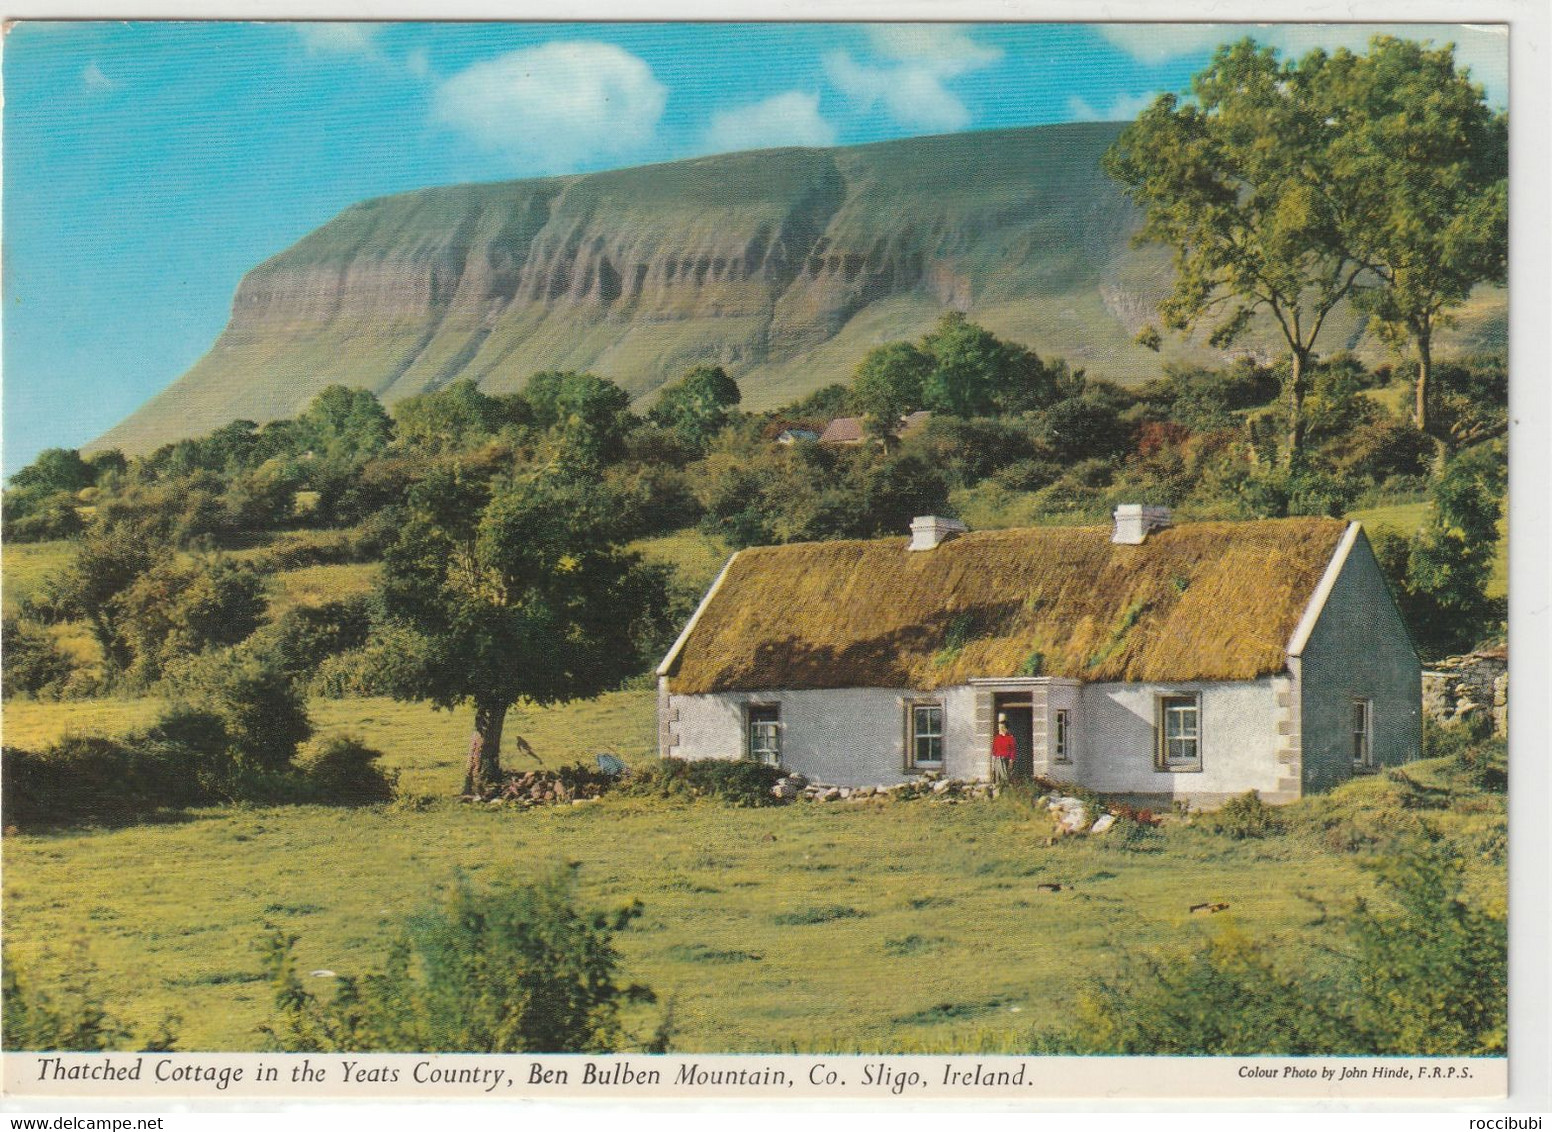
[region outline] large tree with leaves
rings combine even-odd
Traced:
[[[1280,330],[1289,350],[1287,458],[1296,463],[1303,445],[1303,408],[1308,366],[1319,335],[1333,309],[1351,293],[1364,267],[1348,254],[1342,238],[1349,203],[1335,174],[1332,141],[1340,123],[1328,119],[1320,92],[1327,57],[1317,50],[1299,61],[1280,62],[1275,50],[1247,39],[1219,48],[1208,67],[1193,78],[1191,100],[1163,94],[1124,131],[1103,161],[1106,169],[1145,213],[1137,238],[1173,247],[1176,280],[1159,313],[1166,327],[1183,331],[1210,324],[1210,343],[1221,348],[1239,338],[1259,311],[1268,313]]]
[[[1384,338],[1415,347],[1416,374],[1413,418],[1419,430],[1429,430],[1433,337],[1452,309],[1464,303],[1477,283],[1504,281],[1507,268],[1507,117],[1488,108],[1482,88],[1456,67],[1452,45],[1436,49],[1411,41],[1377,36],[1363,57],[1339,50],[1325,63],[1319,88],[1324,116],[1338,125],[1333,142],[1334,164],[1342,183],[1344,241],[1354,258],[1364,263],[1373,277],[1354,297]]]
[[[616,510],[594,480],[549,472],[528,472],[491,485],[466,478],[455,464],[434,472],[412,491],[413,517],[386,556],[381,591],[388,622],[382,629],[410,646],[399,651],[414,658],[384,674],[394,694],[447,708],[473,703],[476,730],[464,792],[480,792],[499,780],[501,744],[507,710],[518,701],[546,704],[592,697],[639,671],[646,625],[665,608],[662,575],[615,547]]]

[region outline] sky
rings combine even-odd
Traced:
[[[3,471],[8,477],[47,447],[78,447],[102,433],[188,369],[215,342],[242,274],[361,199],[434,185],[583,172],[748,148],[847,145],[911,136],[1070,121],[1130,119],[1160,92],[1183,91],[1220,42],[1247,33],[1297,55],[1314,46],[1361,48],[1376,31],[1450,43],[1495,106],[1507,106],[1507,37],[1502,28],[1447,25],[1002,24],[634,23],[627,24],[108,22],[18,22],[3,47]]]

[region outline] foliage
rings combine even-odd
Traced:
[[[1433,834],[1376,863],[1376,876],[1393,905],[1390,909],[1360,899],[1350,922],[1359,986],[1354,1022],[1374,1052],[1413,1055],[1503,1055],[1507,1044],[1507,919],[1467,903],[1459,853]]]
[[[650,989],[616,982],[619,960],[612,938],[642,913],[639,902],[611,913],[576,909],[569,870],[536,885],[477,893],[461,877],[446,904],[412,918],[390,952],[384,970],[357,979],[343,978],[333,998],[323,1003],[303,986],[291,953],[297,937],[278,931],[263,942],[265,961],[276,992],[276,1015],[264,1031],[275,1048],[291,1051],[343,1051],[591,1053],[619,1051],[628,1041],[619,1013],[626,1005],[655,1001]]]
[[[232,756],[242,768],[263,774],[277,774],[289,770],[299,745],[313,733],[304,695],[278,660],[251,648],[238,648],[207,656],[199,663],[187,665],[177,675],[177,687],[194,707],[208,712],[221,721]]]
[[[589,697],[614,686],[636,671],[643,628],[663,606],[663,575],[613,545],[617,527],[608,500],[586,479],[542,473],[525,475],[495,489],[486,503],[470,486],[429,481],[415,497],[416,512],[386,556],[381,592],[387,625],[410,631],[422,640],[411,683],[393,685],[393,694],[449,707],[471,700],[475,705],[482,752],[468,785],[490,784],[498,778],[502,722],[509,706],[521,699],[542,704]]]
[[[360,805],[393,801],[397,774],[378,765],[383,753],[369,747],[359,737],[348,735],[332,735],[309,745],[298,759],[297,766],[311,791],[320,800],[337,804]]]
[[[369,390],[351,388],[336,384],[321,390],[297,420],[297,428],[317,457],[330,460],[357,460],[380,454],[393,438],[393,423],[378,400]]]
[[[1322,966],[1288,971],[1272,961],[1268,947],[1229,925],[1196,947],[1144,956],[1081,998],[1073,1033],[1043,1035],[1039,1043],[1055,1052],[1168,1055],[1365,1054],[1420,1056],[1501,1055],[1505,1049],[1507,1010],[1507,920],[1466,903],[1459,859],[1440,840],[1408,841],[1373,866],[1382,891],[1380,902],[1359,898],[1344,919],[1350,950]]]
[[[569,372],[546,372],[533,375],[523,393],[536,427],[548,430],[559,450],[558,455],[568,463],[593,466],[617,460],[622,454],[626,436],[635,423],[629,412],[630,394],[612,382],[592,374]],[[696,381],[686,398],[697,401],[703,394],[713,402],[728,391],[714,376],[696,376],[697,370],[685,379]]]
[[[0,633],[0,661],[3,665],[3,673],[0,677],[0,689],[6,697],[19,693],[38,695],[59,695],[76,669],[75,661],[60,648],[52,635],[44,628],[30,621],[5,617]]]
[[[1063,394],[1057,382],[1057,372],[1047,368],[1032,349],[1003,341],[954,310],[943,315],[935,329],[922,339],[921,350],[932,359],[932,368],[923,378],[923,407],[963,417],[986,416],[994,412],[1011,413],[1045,406]]]
[[[1473,356],[1439,365],[1432,371],[1428,411],[1430,434],[1444,438],[1448,448],[1455,450],[1504,436],[1508,429],[1508,376],[1505,356],[1500,354]]]
[[[1500,603],[1486,597],[1498,536],[1497,527],[1502,511],[1506,472],[1502,440],[1480,445],[1459,454],[1448,463],[1433,492],[1433,506],[1428,526],[1409,540],[1382,530],[1375,539],[1375,554],[1388,577],[1415,645],[1426,660],[1463,651],[1492,634],[1502,615]]]
[[[865,426],[871,435],[891,438],[898,432],[900,418],[924,405],[926,383],[934,365],[933,357],[910,342],[898,341],[875,347],[865,355],[855,370],[850,395],[850,402],[863,417]]]
[[[1303,447],[1304,370],[1329,312],[1351,292],[1363,266],[1348,255],[1339,224],[1344,194],[1334,150],[1340,119],[1327,117],[1322,87],[1326,58],[1322,51],[1280,64],[1275,50],[1246,39],[1219,48],[1207,68],[1193,77],[1190,101],[1163,94],[1125,130],[1102,164],[1145,213],[1138,237],[1174,248],[1175,280],[1159,312],[1167,328],[1185,331],[1205,322],[1212,325],[1211,344],[1225,347],[1247,329],[1257,310],[1272,314],[1290,350],[1288,459],[1295,462]]]
[[[6,824],[30,827],[103,821],[122,824],[162,808],[181,808],[210,800],[201,783],[203,753],[181,745],[83,736],[68,736],[38,753],[7,747],[3,751],[5,787],[1,800]]]
[[[161,560],[143,573],[114,599],[117,606],[116,629],[133,660],[136,674],[149,678],[158,677],[169,663],[210,649],[235,645],[249,636],[262,622],[267,603],[262,576],[253,567],[218,555],[186,566],[170,558]]]
[[[711,759],[689,760],[662,758],[635,766],[619,786],[622,793],[638,796],[687,799],[704,797],[739,807],[757,807],[779,804],[770,789],[787,773],[781,769],[745,759]]]
[[[81,959],[71,968],[58,988],[52,991],[37,989],[20,978],[9,952],[0,964],[3,969],[0,1004],[3,1008],[2,1038],[0,1045],[7,1050],[44,1051],[99,1051],[123,1048],[123,1043],[132,1036],[131,1031],[109,1013],[99,993],[94,989],[91,966]],[[140,1047],[147,1049],[172,1049],[170,1035],[164,1040]]]
[[[741,397],[737,383],[719,366],[699,366],[692,369],[678,382],[664,388],[649,415],[653,422],[669,430],[693,449],[704,450],[713,435],[728,422]]]
[[[1429,415],[1431,355],[1434,333],[1480,282],[1503,282],[1508,268],[1508,117],[1487,107],[1482,88],[1456,67],[1453,44],[1434,49],[1412,41],[1378,35],[1362,57],[1340,48],[1326,63],[1322,91],[1328,112],[1339,115],[1344,237],[1380,285],[1359,288],[1354,301],[1378,329],[1398,345],[1410,338],[1417,361],[1413,422],[1419,430],[1434,431]]]
[[[133,653],[123,635],[120,613],[122,606],[121,597],[152,564],[156,557],[150,537],[143,530],[127,525],[95,526],[80,542],[75,555],[66,568],[47,585],[51,602],[63,611],[88,621],[111,671],[128,667]]]
[[[1257,791],[1253,790],[1244,794],[1235,796],[1216,810],[1199,818],[1197,824],[1202,828],[1234,839],[1261,838],[1282,832],[1285,827],[1276,808],[1263,801]]]
[[[405,448],[427,454],[445,454],[468,450],[488,440],[500,427],[504,420],[503,403],[482,393],[472,380],[459,380],[442,389],[405,398],[393,405],[393,421],[398,443]]]

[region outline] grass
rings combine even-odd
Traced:
[[[53,540],[36,543],[18,543],[7,541],[0,547],[0,571],[3,575],[3,603],[6,614],[14,614],[24,599],[36,593],[46,578],[66,566],[73,555],[73,543],[68,540]]]
[[[640,898],[646,915],[618,940],[627,978],[649,984],[674,1005],[676,1048],[689,1051],[1023,1049],[1036,1022],[1061,1017],[1096,978],[1113,975],[1125,953],[1197,944],[1226,920],[1268,944],[1288,967],[1307,967],[1342,940],[1334,913],[1373,888],[1358,854],[1330,849],[1331,835],[1308,815],[1326,802],[1298,803],[1287,835],[1238,842],[1176,825],[1138,847],[1120,835],[1052,840],[1049,818],[1010,795],[991,803],[809,804],[762,810],[618,797],[587,805],[528,811],[461,805],[448,798],[459,777],[470,716],[384,701],[315,704],[319,724],[361,731],[429,802],[350,811],[308,807],[199,810],[179,821],[117,829],[11,834],[4,839],[5,934],[16,964],[42,987],[59,974],[75,941],[85,940],[114,1013],[145,1025],[177,1013],[183,1048],[252,1049],[272,1004],[253,944],[270,925],[297,933],[300,969],[358,973],[378,967],[396,927],[462,872],[481,885],[499,876],[534,877],[562,862],[580,863],[580,896],[588,905],[612,907]],[[636,691],[542,711],[515,711],[508,732],[524,734],[553,766],[608,739],[631,761],[652,751],[652,694]],[[1332,795],[1339,821],[1384,821],[1415,789],[1376,775]],[[1461,837],[1489,838],[1503,827],[1502,797],[1428,813]],[[79,724],[80,705],[11,705],[7,725],[35,738]],[[153,704],[90,704],[91,718],[107,730],[138,724]],[[1474,888],[1486,903],[1503,899],[1502,863],[1478,862]],[[1209,923],[1188,909],[1207,900],[1231,905]],[[1425,791],[1442,772],[1422,763],[1409,772]]]

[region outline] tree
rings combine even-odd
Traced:
[[[853,378],[851,402],[864,419],[865,426],[872,435],[890,439],[897,434],[901,417],[923,405],[926,381],[933,368],[933,358],[910,342],[900,341],[883,344],[869,351],[858,365]]]
[[[738,385],[720,366],[699,366],[690,370],[681,381],[665,388],[648,416],[654,423],[671,430],[688,445],[703,450],[714,434],[725,426],[742,397]]]
[[[1430,525],[1409,541],[1384,531],[1375,540],[1375,553],[1395,587],[1397,599],[1415,644],[1426,659],[1468,649],[1490,634],[1501,609],[1486,593],[1498,541],[1497,523],[1501,517],[1506,474],[1503,441],[1499,440],[1467,450],[1448,463],[1434,491]]]
[[[1048,371],[1034,351],[1001,340],[989,331],[965,318],[961,312],[951,311],[943,315],[936,327],[922,339],[921,349],[932,358],[932,369],[924,378],[923,392],[925,408],[964,417],[1016,412],[1043,407],[1059,396],[1053,371]]]
[[[318,394],[297,421],[301,431],[319,457],[354,460],[380,454],[393,437],[392,421],[372,391],[335,384],[327,387]]]
[[[1507,117],[1488,108],[1481,88],[1455,66],[1453,44],[1434,49],[1415,42],[1382,36],[1373,38],[1366,56],[1339,49],[1325,65],[1320,89],[1325,114],[1340,123],[1334,144],[1346,207],[1339,216],[1350,252],[1376,276],[1379,285],[1359,287],[1354,298],[1384,337],[1416,345],[1416,368],[1413,419],[1418,429],[1429,432],[1433,337],[1436,331],[1479,282],[1504,282],[1507,268]]]
[[[482,393],[472,380],[459,380],[442,389],[405,398],[395,404],[393,414],[398,441],[406,447],[429,453],[458,452],[478,445],[492,437],[502,423],[501,405],[497,400]]]
[[[613,545],[617,522],[611,501],[593,479],[546,472],[527,473],[491,490],[460,479],[456,470],[429,477],[412,492],[413,516],[385,557],[381,591],[390,629],[408,630],[420,638],[422,662],[396,673],[391,690],[403,699],[429,700],[442,709],[473,702],[476,734],[464,790],[477,793],[498,780],[505,713],[518,700],[547,704],[595,696],[639,670],[638,643],[643,623],[664,606],[663,577]]]
[[[1350,257],[1343,242],[1347,187],[1334,176],[1332,144],[1339,123],[1328,121],[1320,88],[1326,56],[1320,51],[1280,64],[1275,50],[1246,39],[1219,48],[1208,68],[1192,79],[1192,102],[1163,94],[1130,125],[1103,158],[1103,166],[1145,213],[1137,241],[1165,243],[1174,250],[1175,280],[1159,311],[1165,326],[1182,332],[1211,322],[1210,343],[1223,348],[1242,335],[1258,310],[1270,313],[1289,348],[1287,460],[1294,465],[1302,455],[1307,367],[1328,314],[1353,291],[1364,265]]]
[[[592,466],[617,460],[623,451],[625,438],[634,420],[629,414],[630,396],[626,391],[612,382],[592,374],[571,372],[546,372],[533,375],[522,394],[532,410],[534,424],[549,431],[561,446],[560,454],[564,462]]]
[[[31,464],[15,473],[10,480],[11,486],[17,488],[37,488],[52,491],[75,491],[93,484],[96,480],[92,468],[74,449],[50,448],[42,451]]]

